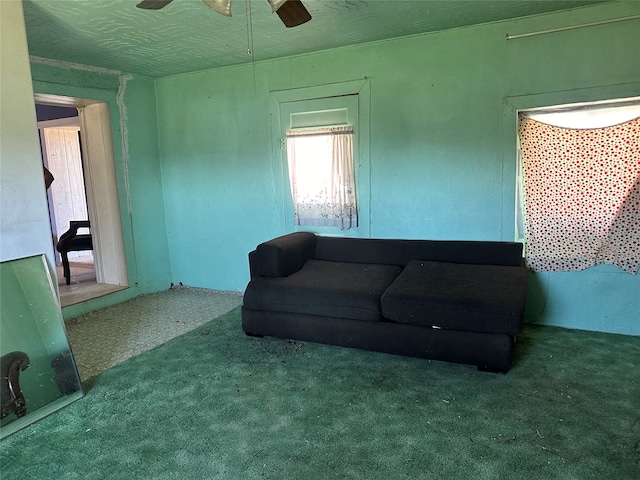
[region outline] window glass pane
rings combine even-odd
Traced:
[[[347,229],[357,226],[357,210],[355,190],[355,178],[352,142],[352,134],[349,127],[338,127],[327,132],[327,129],[307,130],[303,132],[290,132],[287,141],[287,151],[291,188],[297,225],[324,226],[332,226]]]
[[[290,128],[294,129],[299,128],[306,128],[321,127],[333,125],[344,125],[348,124],[348,108],[340,108],[338,109],[292,113],[290,119]]]
[[[327,192],[331,175],[331,137],[328,135],[317,135],[319,136],[297,137],[293,142],[290,138],[290,143],[294,151],[290,153],[290,156],[295,155],[296,160],[295,165],[291,170],[291,174],[297,184],[297,193],[298,199],[304,199],[308,200],[312,199],[323,200],[327,199]]]

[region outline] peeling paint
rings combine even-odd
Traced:
[[[70,62],[51,59],[35,56],[29,56],[30,62],[37,63],[59,68],[80,70],[97,73],[116,75],[120,75],[123,73],[118,70],[103,68]]]
[[[125,189],[127,198],[127,209],[130,215],[132,213],[128,166],[129,152],[128,127],[127,122],[128,122],[127,111],[124,101],[124,95],[126,90],[127,82],[135,78],[131,75],[127,74],[128,75],[121,75],[119,79],[119,85],[116,97],[116,101],[119,111],[119,121],[122,138],[122,158],[124,170]]]

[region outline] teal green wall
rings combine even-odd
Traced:
[[[154,292],[168,288],[171,280],[159,157],[154,80],[146,77],[126,75],[102,69],[50,62],[32,61],[31,68],[34,92],[107,102],[111,119],[111,128],[113,137],[116,174],[130,289],[64,309],[65,318],[129,299],[141,294]]]
[[[269,110],[270,91],[335,83],[369,77],[371,91],[370,180],[371,237],[513,240],[514,236],[515,126],[517,108],[549,96],[560,103],[595,100],[612,96],[640,95],[640,27],[635,20],[507,41],[507,35],[640,14],[640,2],[627,2],[340,49],[305,56],[158,79],[156,83],[160,150],[167,231],[173,281],[189,285],[227,290],[243,290],[249,278],[246,254],[260,242],[285,232],[283,205],[287,187],[282,180],[280,160],[273,156]],[[533,275],[529,320],[546,324],[640,335],[640,275],[631,276],[604,265],[581,272]]]
[[[640,94],[640,28],[635,20],[507,41],[507,35],[640,14],[639,2],[619,2],[573,11],[339,49],[303,56],[159,79],[39,62],[31,63],[34,92],[107,101],[111,114],[120,204],[131,289],[65,310],[65,317],[166,288],[171,282],[216,289],[242,291],[249,279],[247,253],[260,242],[286,232],[284,208],[288,187],[283,181],[281,160],[273,155],[270,91],[325,85],[367,78],[370,91],[370,231],[372,237],[513,240],[514,232],[515,121],[518,108]],[[640,335],[640,278],[602,265],[583,272],[532,274],[528,319],[546,324]]]

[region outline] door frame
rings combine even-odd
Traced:
[[[108,104],[102,101],[35,93],[34,97],[35,103],[78,108],[81,137],[82,158],[87,196],[87,204],[92,232],[97,283],[122,286],[129,286],[123,237],[123,230],[118,197],[113,142]]]

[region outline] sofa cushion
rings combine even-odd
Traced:
[[[396,322],[447,329],[516,335],[520,333],[523,327],[527,288],[527,271],[524,267],[489,265],[476,265],[412,260],[381,297],[383,316]]]
[[[247,287],[244,297],[245,307],[257,310],[296,313],[370,321],[378,321],[382,319],[380,297],[401,271],[401,267],[388,265],[331,262],[312,259],[306,262],[302,269],[286,277],[270,278],[253,278]]]

